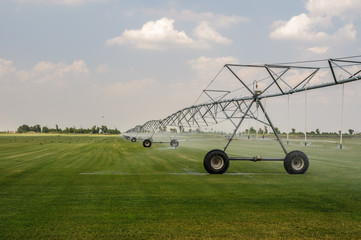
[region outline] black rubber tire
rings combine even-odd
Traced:
[[[284,167],[286,171],[290,174],[304,174],[307,170],[309,166],[309,160],[305,153],[304,153],[300,151],[293,151],[289,153],[288,153],[285,158],[284,161]]]
[[[172,141],[171,139],[170,146],[173,147],[177,148],[179,146],[179,142],[175,139],[173,139]]]
[[[205,169],[208,173],[213,174],[222,174],[227,171],[227,170],[229,166],[229,159],[227,155],[224,151],[216,149],[210,151],[205,155],[203,163]]]
[[[132,137],[131,139],[131,143],[132,141],[133,143],[137,141],[138,140],[134,137]]]
[[[146,147],[151,147],[152,143],[153,142],[149,139],[145,139],[143,142],[143,146]]]

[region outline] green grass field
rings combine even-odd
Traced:
[[[306,147],[296,139],[286,149],[304,151],[310,159],[310,169],[303,175],[288,175],[284,169],[282,162],[231,162],[227,173],[222,175],[210,175],[205,172],[202,161],[205,154],[213,148],[222,148],[225,143],[223,137],[215,140],[203,136],[201,141],[190,140],[180,143],[179,148],[173,149],[167,144],[155,144],[150,148],[144,148],[140,142],[132,143],[119,137],[112,136],[0,135],[0,239],[361,239],[361,139],[347,139],[342,150],[338,149],[333,141],[314,141]],[[232,142],[228,152],[229,156],[252,156],[259,154],[265,157],[282,157],[283,153],[278,143],[272,140],[240,140]]]

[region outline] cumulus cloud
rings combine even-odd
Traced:
[[[107,45],[121,45],[129,43],[133,45],[137,48],[146,49],[163,50],[172,45],[189,46],[194,43],[194,40],[187,36],[184,31],[179,31],[174,29],[174,20],[166,18],[163,18],[156,21],[150,21],[144,24],[141,29],[133,30],[125,30],[122,35],[106,41]]]
[[[60,63],[55,63],[42,61],[36,64],[33,68],[28,74],[28,78],[34,83],[52,83],[58,85],[62,85],[66,84],[66,82],[75,80],[80,77],[85,76],[90,73],[87,66],[83,60],[75,60],[72,64]]]
[[[176,30],[174,27],[175,20],[164,17],[155,21],[149,21],[143,25],[140,29],[130,30],[126,30],[119,36],[106,41],[106,45],[122,45],[129,44],[139,49],[162,50],[166,50],[172,48],[211,48],[211,43],[228,44],[232,42],[231,40],[222,36],[210,26],[207,22],[203,22],[193,30],[195,38],[190,37],[183,31]]]
[[[74,7],[83,5],[87,3],[98,2],[102,2],[107,0],[13,0],[15,1],[19,4],[23,5],[24,4],[35,4],[40,5],[45,4],[69,6]]]
[[[275,31],[271,32],[270,37],[274,39],[289,39],[310,40],[321,39],[321,40],[325,39],[329,36],[326,32],[319,31],[314,27],[317,25],[323,25],[325,20],[321,18],[311,18],[306,14],[302,14],[293,17],[288,21],[279,21],[273,24]]]
[[[11,60],[0,59],[0,80],[7,80],[7,78],[11,79],[13,84],[20,82],[30,84],[43,84],[62,85],[66,85],[70,81],[77,81],[86,78],[90,73],[85,62],[82,60],[75,60],[72,64],[62,63],[55,63],[47,61],[41,61],[36,64],[32,69],[28,70],[17,70],[13,65]]]
[[[13,66],[12,61],[0,58],[0,79],[1,79],[7,75],[14,72],[17,69]]]
[[[209,23],[205,22],[202,22],[201,24],[197,26],[194,30],[194,34],[198,39],[208,41],[217,43],[226,44],[232,43],[232,40],[229,39],[222,36],[211,27],[210,27]]]
[[[352,22],[354,18],[360,16],[361,8],[361,2],[356,0],[347,0],[343,1],[331,0],[309,0],[306,4],[307,13],[301,13],[300,15],[294,16],[289,21],[277,21],[273,23],[272,28],[273,29],[269,36],[273,39],[280,40],[297,40],[313,42],[340,41],[355,41],[357,33]],[[344,25],[335,31],[333,22],[334,18],[344,22]]]
[[[330,47],[324,46],[315,46],[317,47],[308,48],[308,50],[314,53],[319,54],[323,54],[327,52],[329,48]]]
[[[309,12],[311,15],[320,16],[343,17],[341,18],[347,17],[351,17],[360,16],[361,12],[361,2],[358,0],[345,0],[341,1],[337,0],[309,0],[306,4],[306,8]]]

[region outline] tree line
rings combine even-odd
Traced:
[[[263,128],[265,129],[259,128],[258,132],[254,127],[250,127],[250,129],[245,129],[244,133],[247,134],[257,134],[255,133],[262,134],[267,134],[268,132],[268,130],[266,126]],[[341,133],[341,131],[337,132],[321,132],[318,128],[314,131],[308,131],[307,134],[312,135],[340,135]],[[299,135],[304,135],[304,132],[296,132],[296,128],[292,128],[290,133],[288,134]],[[353,129],[348,129],[348,131],[342,134],[354,135],[355,134],[357,135]],[[282,132],[276,127],[275,126],[275,131],[279,134],[286,134],[286,132]]]
[[[94,125],[92,128],[85,128],[67,127],[64,129],[59,128],[57,124],[55,128],[50,128],[46,126],[41,127],[41,125],[37,124],[33,126],[29,126],[25,124],[23,124],[17,128],[17,133],[25,133],[29,132],[42,133],[66,133],[87,134],[119,134],[121,133],[117,128],[113,129],[108,128],[108,127],[103,125],[100,127]]]

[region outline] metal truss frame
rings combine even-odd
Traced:
[[[230,64],[224,65],[241,85],[245,89],[248,94],[242,97],[229,99],[226,98],[230,91],[218,90],[204,90],[203,92],[212,101],[205,103],[199,104],[184,108],[160,120],[152,120],[127,131],[127,133],[138,132],[151,132],[152,136],[161,127],[173,126],[192,127],[210,126],[225,121],[229,121],[235,128],[232,135],[223,149],[224,153],[226,151],[244,120],[247,118],[253,119],[271,128],[287,157],[288,153],[280,138],[265,109],[261,102],[262,99],[283,96],[321,88],[333,86],[361,80],[361,67],[361,61],[352,61],[347,58],[339,58],[337,59],[327,59],[327,64],[333,78],[330,82],[323,84],[311,85],[310,82],[318,73],[321,67],[313,67],[292,65],[276,64],[252,65]],[[262,91],[251,89],[242,78],[233,71],[231,67],[238,67],[257,68],[265,70],[268,74],[268,78],[271,78],[271,82],[266,85]],[[300,80],[293,87],[289,84],[286,78],[286,73],[292,69],[308,71],[308,75]],[[229,160],[274,161],[284,161],[284,158],[263,158],[259,156],[250,158],[236,157],[230,157]],[[263,121],[250,110],[255,105],[261,109],[267,121]],[[342,79],[338,79],[335,73],[335,69],[341,70],[347,77]],[[356,66],[360,67],[359,71],[351,72],[345,68],[346,66]],[[211,97],[209,92],[214,91],[221,93],[221,97],[217,99]],[[271,87],[275,91],[271,94],[266,93]]]

